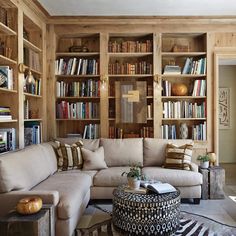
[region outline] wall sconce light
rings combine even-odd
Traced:
[[[103,76],[102,75],[100,79],[101,83],[101,88],[104,89],[105,89],[108,79],[108,77],[104,75]]]
[[[162,88],[161,83],[161,76],[157,74],[155,75],[154,75],[153,79],[159,89],[161,89]]]

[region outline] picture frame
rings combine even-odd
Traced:
[[[230,129],[231,127],[231,115],[230,111],[231,103],[230,95],[231,93],[230,88],[225,88],[219,88],[218,99],[219,112],[218,116],[219,122],[219,129]]]

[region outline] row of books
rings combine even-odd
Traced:
[[[56,104],[56,117],[59,119],[98,119],[99,117],[100,109],[100,105],[99,103],[87,102],[85,103],[81,102],[71,103],[64,101],[62,101]]]
[[[24,119],[29,119],[30,118],[29,111],[29,101],[30,100],[26,99],[24,101]]]
[[[16,149],[16,129],[14,128],[1,128],[0,131],[0,153],[5,153],[3,152],[11,151]]]
[[[25,80],[25,83],[24,88],[24,92],[29,93],[35,95],[41,95],[41,79],[35,79],[35,83],[31,83],[27,84]]]
[[[144,138],[153,138],[154,136],[153,127],[147,127],[149,126],[145,127],[142,127],[140,131],[140,136]]]
[[[2,106],[0,106],[0,120],[12,120],[12,117],[10,107]]]
[[[198,75],[202,74],[206,74],[206,58],[202,58],[198,60],[195,60],[191,57],[187,57],[189,58],[186,58],[185,64],[182,71],[182,74],[198,74]]]
[[[149,119],[153,118],[153,103],[149,104],[147,106],[147,118]]]
[[[132,53],[137,52],[141,52],[143,53],[148,52],[152,52],[152,42],[151,40],[139,41],[129,41],[131,40],[126,41],[122,41],[118,40],[119,41],[114,40],[116,41],[109,41],[108,47],[108,51],[114,53],[124,52],[122,53],[130,52]]]
[[[87,81],[75,82],[71,82],[57,81],[56,84],[56,93],[57,97],[99,97],[100,95],[100,80],[96,80],[88,79]]]
[[[186,101],[177,101],[175,102],[169,101],[165,102],[163,102],[163,118],[205,118],[206,116],[206,104],[207,103],[203,102],[200,104],[190,102]]]
[[[36,122],[31,121],[33,122],[25,122],[24,127],[24,140],[25,146],[28,146],[34,144],[39,144],[41,141],[41,127],[40,122]]]
[[[109,138],[123,138],[123,129],[115,127],[116,126],[109,126]]]
[[[25,47],[24,50],[24,64],[28,66],[32,69],[37,71],[41,71],[40,58],[40,57],[39,53],[36,52],[30,49]]]
[[[93,59],[75,58],[71,58],[67,59],[65,58],[61,58],[55,61],[55,74],[58,75],[98,75],[99,73],[99,63],[97,59]]]
[[[98,124],[87,124],[89,125],[85,125],[83,135],[83,139],[98,139],[100,136],[100,125]]]
[[[8,66],[0,66],[0,88],[13,89],[13,69]]]
[[[194,82],[193,93],[192,91],[192,96],[206,96],[206,80],[195,80]]]
[[[109,63],[108,69],[108,73],[111,74],[152,74],[153,68],[152,64],[146,61],[142,61],[133,63],[121,63],[117,61],[113,63]]]
[[[193,131],[192,132],[189,136],[188,138],[192,138],[194,140],[199,140],[206,141],[206,122],[203,122],[203,123],[196,125],[189,126],[189,129]],[[165,139],[175,139],[179,138],[176,131],[177,130],[176,125],[172,125],[166,124],[161,126],[161,130],[162,138]]]

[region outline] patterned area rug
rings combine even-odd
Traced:
[[[209,218],[195,214],[182,211],[181,213],[180,226],[178,230],[175,234],[175,236],[236,236],[236,227],[229,226],[221,223]],[[110,205],[90,205],[86,210],[85,214],[82,218],[82,220],[90,218],[88,219],[93,220],[93,216],[96,216],[96,214],[101,214],[101,212],[112,215],[111,214],[112,210],[112,206]],[[121,236],[125,234],[121,234],[113,229],[113,235],[116,236]],[[102,235],[108,235],[106,232],[106,227],[102,227]],[[93,236],[97,236],[97,232],[93,232]],[[80,235],[79,232],[78,235]]]

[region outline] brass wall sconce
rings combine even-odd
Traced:
[[[100,80],[101,84],[101,88],[104,89],[105,89],[106,85],[108,81],[108,77],[106,75],[102,75],[104,76],[101,76]]]
[[[156,84],[157,84],[158,88],[161,88],[161,76],[157,74],[158,75],[154,75],[153,79]]]

